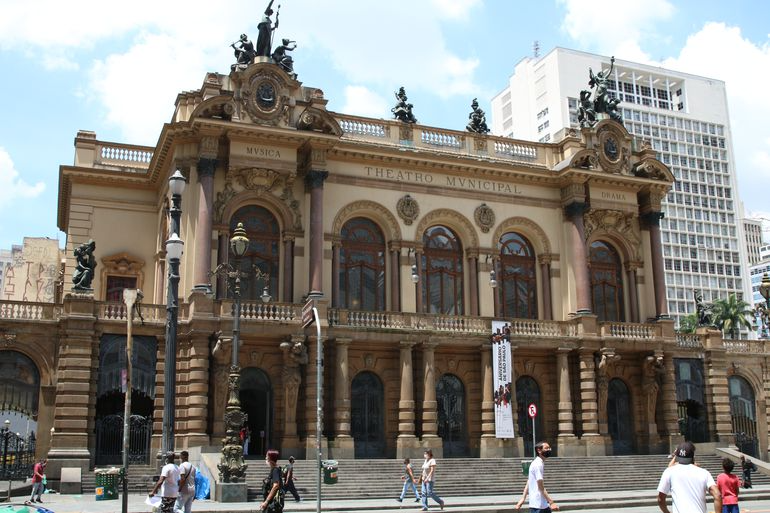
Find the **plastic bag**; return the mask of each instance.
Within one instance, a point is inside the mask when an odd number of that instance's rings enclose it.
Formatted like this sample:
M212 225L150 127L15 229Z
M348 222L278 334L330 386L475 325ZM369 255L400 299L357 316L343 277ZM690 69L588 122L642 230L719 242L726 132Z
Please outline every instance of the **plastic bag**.
M206 499L210 499L210 484L209 479L205 476L199 471L196 471L195 484L195 499L199 500Z

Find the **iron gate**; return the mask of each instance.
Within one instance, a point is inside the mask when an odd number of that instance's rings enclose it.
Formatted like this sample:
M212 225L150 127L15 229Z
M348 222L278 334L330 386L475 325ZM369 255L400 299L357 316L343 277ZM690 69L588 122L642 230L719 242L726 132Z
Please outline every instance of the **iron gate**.
M383 386L379 378L373 373L367 371L359 373L352 381L351 420L351 433L354 440L354 450L356 458L382 458L385 454L384 429L384 397Z
M124 429L123 414L113 414L97 419L96 424L96 465L121 465L123 452L123 433ZM149 464L150 444L152 429L152 417L136 415L130 415L129 447L128 464Z
M34 464L36 443L34 433L26 438L5 428L0 431L0 440L2 452L2 459L0 462L0 480L4 481L25 480L31 476Z
M438 420L438 434L443 443L443 457L467 457L467 443L465 433L465 407L464 386L457 376L445 373L440 380L436 387L436 393Z

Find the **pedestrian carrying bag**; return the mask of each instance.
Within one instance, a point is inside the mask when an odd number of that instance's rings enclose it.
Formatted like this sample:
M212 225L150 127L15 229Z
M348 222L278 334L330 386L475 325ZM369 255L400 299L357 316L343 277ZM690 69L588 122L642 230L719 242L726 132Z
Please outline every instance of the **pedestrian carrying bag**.
M278 490L271 501L267 504L266 513L283 513L285 494L282 475L280 480ZM263 499L267 498L273 485L272 480L272 475L273 471L271 469L271 475L263 480ZM281 469L277 468L280 474Z

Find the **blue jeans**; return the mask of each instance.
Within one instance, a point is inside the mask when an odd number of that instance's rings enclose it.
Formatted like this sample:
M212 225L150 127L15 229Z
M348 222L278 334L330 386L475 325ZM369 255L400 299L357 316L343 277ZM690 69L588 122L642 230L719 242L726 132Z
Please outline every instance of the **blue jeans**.
M176 502L174 509L179 512L186 513L191 513L192 503L194 499L195 495L194 489L189 491L189 489L179 493Z
M411 486L415 494L416 499L421 499L416 485L412 479L408 476L406 476L400 498L402 501L406 494L409 487Z
M444 502L434 491L434 481L427 481L422 483L422 505L425 510L428 506L428 497L432 497L434 501L443 506Z
M551 513L551 508L549 507L545 508L530 508L530 513Z
M732 505L723 505L722 508L722 513L739 513L739 508L738 504L734 504Z
M35 482L32 486L32 491L31 495L30 500L35 500L35 498L40 499L44 491L43 483L41 482Z

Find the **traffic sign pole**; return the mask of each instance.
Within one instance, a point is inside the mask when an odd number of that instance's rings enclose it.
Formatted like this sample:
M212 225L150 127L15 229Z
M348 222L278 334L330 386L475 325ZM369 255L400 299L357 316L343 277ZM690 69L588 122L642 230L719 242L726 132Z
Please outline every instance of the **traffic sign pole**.
M537 413L537 409L536 404L532 403L528 405L528 414L532 421L532 426L533 448L533 457L537 456L535 447L536 443L536 433L535 420Z

